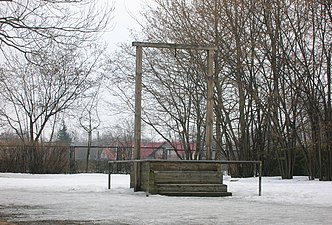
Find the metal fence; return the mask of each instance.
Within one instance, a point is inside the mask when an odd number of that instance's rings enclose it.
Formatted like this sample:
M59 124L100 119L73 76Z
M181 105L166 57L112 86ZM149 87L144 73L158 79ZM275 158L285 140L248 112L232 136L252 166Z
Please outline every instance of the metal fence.
M70 149L69 160L70 158L69 169L70 173L89 172L95 172L108 173L108 161L114 161L133 160L133 147L121 146L90 146L90 151L89 156L87 159L88 151L88 146L71 146ZM141 154L140 159L152 159L175 160L180 160L174 150L166 146L160 146L156 145L156 146L141 147ZM113 173L130 173L130 164L123 163L121 164L117 164L113 169ZM87 172L86 168L87 160L89 164ZM179 151L181 155L183 151Z

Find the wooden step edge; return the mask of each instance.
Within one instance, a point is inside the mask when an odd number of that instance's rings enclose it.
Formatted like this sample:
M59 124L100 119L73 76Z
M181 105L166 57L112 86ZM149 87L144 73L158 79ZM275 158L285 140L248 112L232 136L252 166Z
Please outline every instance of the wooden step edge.
M232 196L232 193L230 192L158 192L157 194L168 196L173 196L194 197L227 197Z
M170 184L164 183L158 183L155 185L160 186L223 186L223 187L227 186L226 184L218 183L168 183Z
M195 180L194 182L190 183L191 181L186 180L182 182L180 181L162 181L156 180L155 183L155 185L186 185L186 184L191 185L222 185L227 185L219 181L208 182L205 180L199 181Z
M198 170L180 170L182 171L176 170L153 170L154 173L213 173L211 174L217 173L221 173L222 175L222 171L216 170L204 170L206 171Z

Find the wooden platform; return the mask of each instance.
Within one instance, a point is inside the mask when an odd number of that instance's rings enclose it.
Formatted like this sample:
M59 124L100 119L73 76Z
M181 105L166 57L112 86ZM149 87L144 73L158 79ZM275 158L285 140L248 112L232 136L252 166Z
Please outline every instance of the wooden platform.
M231 196L232 194L227 191L227 186L223 182L222 164L217 163L194 161L159 161L156 160L152 161L141 161L139 167L139 190L144 191L148 194L158 194L170 196L187 196L210 197L216 197Z
M108 189L111 189L111 176L114 164L125 163L130 163L135 170L132 171L130 178L130 187L135 189L133 191L144 191L148 194L161 194L173 196L230 196L233 194L227 191L227 186L223 184L223 176L222 172L226 169L222 167L232 164L254 164L259 166L258 189L258 195L261 196L262 188L262 161L228 161L206 160L193 161L175 160L132 160L110 161L108 163L109 167L108 182Z

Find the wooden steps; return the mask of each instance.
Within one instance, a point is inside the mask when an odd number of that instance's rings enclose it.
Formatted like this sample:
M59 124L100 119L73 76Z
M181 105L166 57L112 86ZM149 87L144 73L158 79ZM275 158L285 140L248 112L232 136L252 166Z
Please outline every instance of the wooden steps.
M164 162L149 162L146 164L143 163L141 169L141 190L145 191L149 194L158 194L170 196L186 196L209 197L219 197L230 196L233 194L227 191L227 185L223 184L223 175L222 170L219 164L195 162L196 161L186 162Z
M227 185L222 184L223 178L221 171L200 171L196 170L194 171L153 171L154 175L154 182L156 186L155 192L162 195L173 196L186 196L209 197L218 197L231 196L232 194L227 191Z
M175 191L182 192L226 192L227 190L227 186L223 184L157 184L157 188L160 193L173 192L177 192Z
M225 197L232 196L232 193L228 192L180 192L163 192L165 193L160 193L158 194L169 196L175 196L192 197Z

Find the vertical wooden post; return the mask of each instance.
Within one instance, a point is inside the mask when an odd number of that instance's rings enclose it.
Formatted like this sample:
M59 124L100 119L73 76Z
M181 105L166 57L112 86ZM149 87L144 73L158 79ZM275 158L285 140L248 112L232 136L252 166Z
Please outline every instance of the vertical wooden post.
M262 171L263 173L262 165L262 161L260 161L259 166L259 196L263 195L262 194Z
M136 46L136 65L135 86L135 108L134 141L134 157L135 161L140 159L141 137L141 110L142 88L142 46ZM139 162L135 162L134 165L134 191L139 191L140 187L140 166Z
M214 88L213 75L213 61L214 51L209 49L207 52L208 53L207 72L207 104L206 125L206 159L211 161L212 157L212 147L213 127L213 97L214 91L213 93Z

